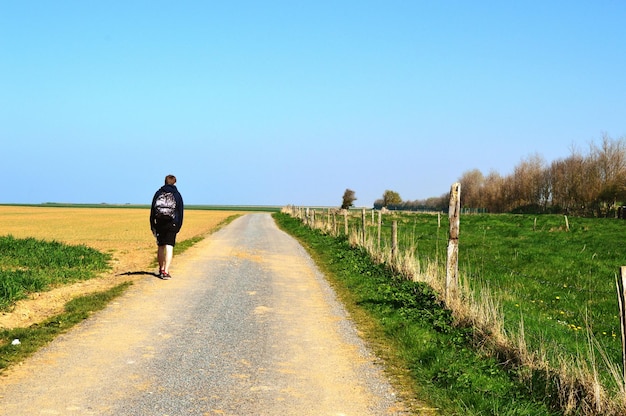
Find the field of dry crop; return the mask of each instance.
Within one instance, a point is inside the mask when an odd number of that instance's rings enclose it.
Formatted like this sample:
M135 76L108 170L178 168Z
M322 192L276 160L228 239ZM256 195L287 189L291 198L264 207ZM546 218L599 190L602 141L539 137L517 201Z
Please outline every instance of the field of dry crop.
M156 244L149 227L149 210L133 208L77 208L0 206L0 235L11 235L17 238L33 237L39 239L56 241L74 245L85 245L113 255L112 270L97 278L56 289L50 292L33 294L30 299L19 302L11 312L0 315L0 328L6 328L27 326L61 310L66 302L76 296L109 288L121 282L145 277L145 275L123 275L128 272L154 271L151 267L156 251ZM242 212L222 211L186 210L183 226L178 236L178 241L208 234L227 218Z

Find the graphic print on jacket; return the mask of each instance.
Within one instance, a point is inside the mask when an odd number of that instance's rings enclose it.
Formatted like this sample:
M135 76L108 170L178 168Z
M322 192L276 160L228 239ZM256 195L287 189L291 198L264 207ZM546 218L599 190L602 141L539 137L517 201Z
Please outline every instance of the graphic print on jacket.
M157 198L155 202L155 208L156 218L162 219L165 218L175 218L176 202L173 192L162 192Z

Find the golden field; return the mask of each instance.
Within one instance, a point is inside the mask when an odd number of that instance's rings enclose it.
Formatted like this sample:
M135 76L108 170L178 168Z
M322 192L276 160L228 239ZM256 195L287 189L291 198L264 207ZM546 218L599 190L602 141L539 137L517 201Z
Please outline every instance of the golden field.
M32 237L45 240L53 240L69 244L84 245L92 247L101 251L111 253L117 262L128 263L126 256L143 257L149 262L156 251L155 240L150 231L149 222L149 209L125 208L74 208L52 207L24 207L0 206L0 235L11 235L17 238ZM220 223L230 216L240 214L240 212L220 211L186 210L183 226L178 236L177 241L208 234ZM147 266L143 261L137 264ZM144 253L148 254L145 258Z
M0 235L11 235L17 238L33 237L44 240L52 240L74 245L85 245L113 255L112 270L99 278L56 289L50 292L35 294L29 300L20 302L10 313L5 313L0 316L0 328L5 327L24 326L42 319L62 308L66 301L77 295L102 290L124 281L145 277L141 275L123 275L127 272L153 272L156 249L156 243L149 226L149 209L131 208L80 208L0 206ZM222 222L230 216L243 214L242 212L228 211L186 210L182 229L178 235L177 242L198 236L204 236L210 233ZM172 267L175 272L175 258Z

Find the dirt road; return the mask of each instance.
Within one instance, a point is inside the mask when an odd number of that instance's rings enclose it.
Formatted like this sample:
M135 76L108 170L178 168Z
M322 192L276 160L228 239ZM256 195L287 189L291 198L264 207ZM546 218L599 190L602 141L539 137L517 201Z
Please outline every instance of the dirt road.
M240 218L175 259L170 281L148 278L134 285L123 297L22 364L5 373L0 379L0 415L383 415L406 414L349 320L322 276L301 246L277 228L269 214L251 214Z

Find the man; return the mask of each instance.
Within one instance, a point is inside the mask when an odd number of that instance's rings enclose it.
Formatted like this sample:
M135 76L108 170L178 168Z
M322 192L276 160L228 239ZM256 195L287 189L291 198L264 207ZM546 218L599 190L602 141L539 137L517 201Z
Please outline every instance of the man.
M165 183L154 195L151 206L150 219L150 226L153 234L156 238L158 247L157 255L159 267L159 277L165 280L172 278L169 271L173 256L173 251L176 241L176 236L182 227L184 210L183 199L176 186L176 177L168 174L165 178Z

